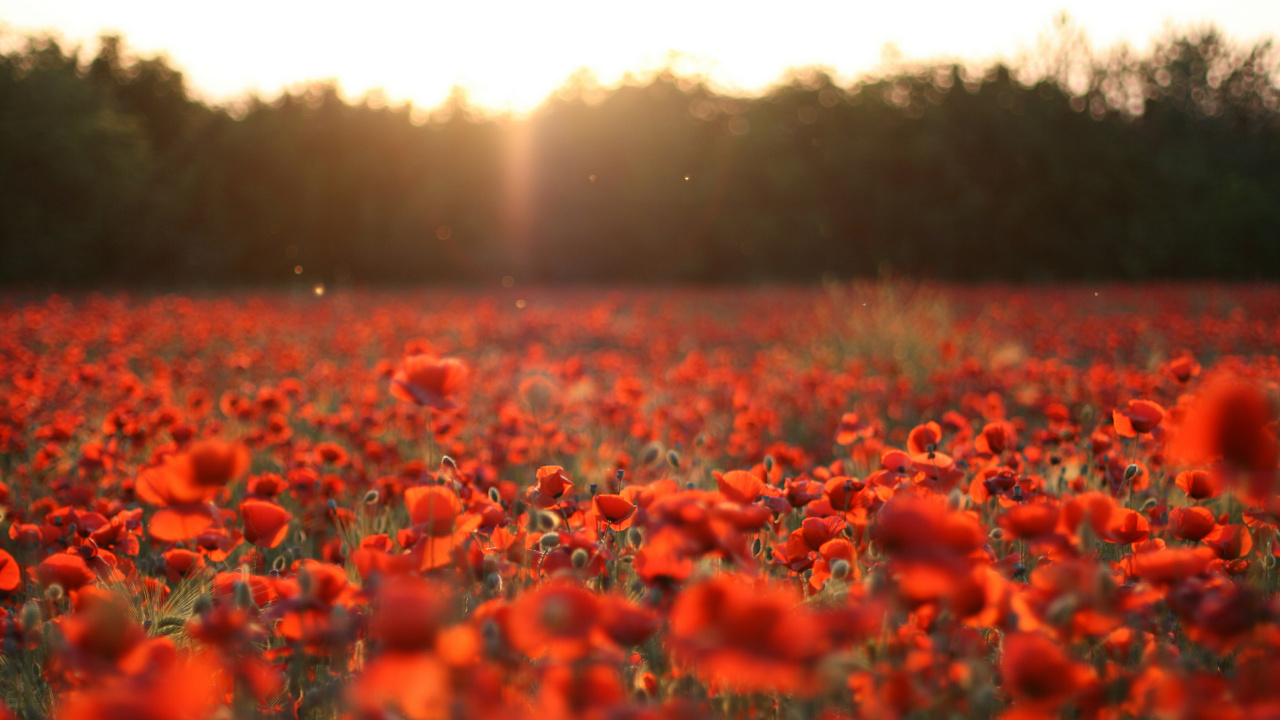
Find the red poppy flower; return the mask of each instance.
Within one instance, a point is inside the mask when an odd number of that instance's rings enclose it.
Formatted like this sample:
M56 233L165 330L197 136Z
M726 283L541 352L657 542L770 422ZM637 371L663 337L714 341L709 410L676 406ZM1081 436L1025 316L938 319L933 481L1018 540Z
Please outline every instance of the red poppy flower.
M1216 518L1205 508L1194 506L1192 507L1179 507L1170 511L1168 522L1169 532L1175 537L1186 540L1196 541L1200 540L1210 533L1216 526Z
M1228 525L1219 525L1212 529L1201 541L1207 546L1211 548L1218 557L1227 560L1231 560L1246 556L1251 552L1253 545L1252 537L1245 526L1234 524Z
M160 508L148 524L148 532L156 539L172 542L193 538L214 522L213 510L205 504L218 494L227 483L243 474L248 469L249 457L248 449L242 444L212 439L194 443L187 452L167 457L160 465L145 469L138 476L135 487L140 498Z
M1202 465L1221 460L1225 471L1243 477L1233 478L1245 500L1262 503L1270 496L1280 460L1280 442L1270 427L1276 416L1275 409L1265 394L1254 384L1232 377L1221 377L1210 385L1187 411L1186 417L1170 445L1170 454L1173 458L1192 464Z
M1059 512L1057 507L1041 502L1018 505L1009 509L1000 518L1000 525L1011 539L1033 538L1047 535L1053 532L1058 524Z
M1199 363L1191 356L1183 356L1169 361L1165 368L1169 375L1173 377L1177 382L1185 384L1200 373L1201 367Z
M746 504L754 502L759 495L764 485L763 480L754 473L740 470L735 470L724 473L712 472L721 493L731 502Z
M982 547L986 540L986 531L973 513L949 511L943 498L930 497L899 496L884 505L876 515L876 522L871 528L871 538L893 557L930 559L946 556L965 556Z
M612 530L618 531L627 529L632 525L630 521L637 507L620 495L608 494L600 494L593 497L593 505L596 511Z
M1158 404L1147 400L1136 399L1128 401L1124 407L1115 409L1113 413L1113 423L1118 435L1131 438L1141 434L1149 433L1164 419L1165 413L1164 408Z
M239 572L222 572L214 576L212 592L213 597L227 603L234 602L236 582L241 582L245 584L255 605L260 607L276 600L279 595L272 583L267 578L257 575Z
M536 473L536 487L539 492L552 498L560 498L567 489L571 488L573 484L569 479L562 466L549 465L540 467Z
M287 534L292 515L282 507L271 501L248 497L239 507L244 529L244 539L248 542L263 548L275 548L283 541Z
M11 592L18 588L22 583L20 569L16 561L9 553L0 548L0 591L5 592Z
M849 445L860 439L870 437L874 434L874 427L859 421L857 413L843 413L837 432L835 440L839 445Z
M601 598L599 609L599 627L612 641L624 648L640 645L657 631L661 624L661 617L650 611L636 606L622 597L615 595L606 595Z
M80 555L73 553L59 553L50 556L40 563L34 570L34 574L37 581L44 586L58 585L70 592L77 590L91 583L97 578L86 562Z
M1169 585L1200 574L1205 571L1214 558L1213 550L1204 546L1194 548L1177 548L1165 549L1154 552L1136 554L1132 559L1134 575L1156 584Z
M1006 692L1016 701L1031 709L1053 712L1088 686L1094 677L1092 670L1086 666L1072 662L1062 647L1045 636L1034 633L1011 633L1004 638L1000 667Z
M406 652L430 650L435 647L437 638L451 604L451 591L446 587L409 576L387 578L378 586L373 615L370 625L370 633L385 649Z
M536 484L527 488L526 495L533 505L540 508L549 508L554 506L567 490L574 486L561 466L549 465L540 467L536 472Z
M942 427L936 422L930 421L912 429L908 436L907 445L907 450L911 455L924 454L937 450L942 437Z
M140 473L136 485L138 496L154 505L165 506L204 502L211 499L229 482L247 471L249 460L248 449L242 444L210 439L194 443L187 452L167 457L161 465L149 468Z
M1176 478L1175 484L1186 493L1188 497L1194 500L1201 500L1215 497L1223 492L1218 477L1204 470L1188 470L1179 473Z
M210 657L203 654L181 659L171 654L164 661L156 660L154 672L111 683L106 683L78 692L65 694L54 716L64 720L113 720L123 718L134 720L186 720L210 716L218 706L220 694L217 681L220 668Z
M454 522L463 509L462 504L457 495L450 489L443 486L417 486L404 489L404 499L414 526L431 536L439 537L451 534L454 530Z
M600 609L598 596L585 589L570 583L558 582L522 593L512 604L507 629L511 643L519 651L532 658L546 656L559 661L569 661L584 657L592 647L591 637Z
M203 568L205 564L203 556L196 552L188 550L175 548L162 553L165 563L165 571L167 579L172 583L176 583L198 569Z
M347 699L358 712L358 717L374 718L385 717L392 714L412 720L443 720L449 716L445 709L450 707L449 669L434 655L423 653L388 652L373 659L347 688Z
M148 533L154 538L166 542L176 542L195 538L212 525L215 519L216 509L206 503L185 503L160 508L152 517L147 526Z
M461 389L469 373L466 363L456 358L439 358L428 355L412 355L405 358L391 379L391 394L397 398L441 411L449 411L458 407L454 397Z
M727 577L694 585L681 592L670 612L670 639L675 655L690 662L695 672L709 680L743 692L775 692L805 695L814 690L816 660L827 650L820 620L801 606L799 597L789 590L771 586L753 586Z
M346 466L350 460L349 455L343 447L333 442L322 442L317 444L313 450L313 457L321 464L327 463L339 467Z
M1016 435L1011 424L1004 421L996 421L986 425L975 440L975 447L979 452L994 455L1001 455L1007 448L1011 448L1016 441Z
M687 551L689 542L681 531L673 527L666 527L655 533L637 553L634 563L637 574L644 581L651 584L672 584L685 581L692 574L695 564Z
M1102 537L1109 542L1120 544L1130 544L1147 539L1150 535L1150 523L1142 513L1128 508L1118 508L1113 513L1107 528Z

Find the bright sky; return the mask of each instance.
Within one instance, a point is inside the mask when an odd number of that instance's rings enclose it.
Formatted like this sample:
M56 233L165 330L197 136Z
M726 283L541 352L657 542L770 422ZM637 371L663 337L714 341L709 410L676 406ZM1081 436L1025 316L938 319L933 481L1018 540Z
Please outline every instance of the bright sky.
M11 34L53 29L65 40L96 50L94 39L103 31L122 33L128 47L145 55L164 51L204 98L229 101L252 89L268 96L308 80L335 79L349 98L380 87L393 102L410 100L420 107L436 106L455 84L467 87L473 101L489 109L525 111L534 107L578 68L590 68L605 85L663 64L675 51L683 58L677 68L703 72L724 89L759 90L782 77L787 68L822 65L846 80L874 69L894 47L903 59L952 58L979 60L1015 56L1020 48L1031 48L1064 9L1099 48L1125 40L1140 51L1171 22L1180 27L1211 20L1240 42L1280 35L1280 0L807 0L782 13L776 0L457 0L451 2L374 0L220 0L216 3L179 0L0 0L0 21Z

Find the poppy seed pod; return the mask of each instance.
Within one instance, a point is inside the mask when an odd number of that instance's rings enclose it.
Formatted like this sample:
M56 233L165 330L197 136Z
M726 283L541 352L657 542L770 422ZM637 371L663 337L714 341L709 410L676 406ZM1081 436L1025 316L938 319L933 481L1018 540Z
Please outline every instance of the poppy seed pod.
M42 613L38 603L33 599L24 604L20 617L20 622L24 632L29 632L39 626L42 621Z
M643 456L642 457L642 465L652 465L659 459L660 453L659 447L655 444L652 444L647 447Z
M256 607L250 588L246 583L237 580L234 585L234 602L236 607L243 609L251 609Z
M669 465L674 469L678 469L680 466L681 459L679 454L673 449L668 451L666 458Z
M546 532L539 538L539 545L545 549L551 549L557 547L560 543L560 538L558 533L552 532Z
M560 524L560 519L553 513L545 511L539 511L535 517L535 529L545 533L553 530Z
M192 606L192 616L198 616L203 615L213 609L213 602L212 597L206 594L200 594L195 600Z
M851 571L851 567L848 561L841 558L831 563L830 568L830 573L832 578L839 581L843 581L847 579Z

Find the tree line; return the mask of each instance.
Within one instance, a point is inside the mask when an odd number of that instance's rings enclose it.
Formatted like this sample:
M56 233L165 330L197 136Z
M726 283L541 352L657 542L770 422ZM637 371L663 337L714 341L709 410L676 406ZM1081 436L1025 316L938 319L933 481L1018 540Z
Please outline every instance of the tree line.
M221 106L200 101L166 58L133 56L119 37L106 37L92 58L49 37L33 37L0 56L0 278L6 284L220 284L427 282L486 282L509 275L531 281L650 282L790 282L894 272L947 279L1278 278L1280 274L1280 106L1271 43L1241 46L1210 29L1171 34L1146 53L1084 51L1068 32L1020 62L977 69L949 64L912 64L847 86L819 70L798 70L758 97L718 93L701 79L666 71L610 89L578 74L528 117L485 115L458 93L428 115L368 98L348 102L331 83Z

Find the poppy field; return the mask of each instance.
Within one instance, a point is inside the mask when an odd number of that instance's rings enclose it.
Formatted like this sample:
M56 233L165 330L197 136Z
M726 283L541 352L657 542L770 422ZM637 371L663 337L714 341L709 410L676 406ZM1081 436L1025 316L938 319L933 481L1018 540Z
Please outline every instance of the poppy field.
M1280 718L1280 482L1280 292L1266 286L956 287L884 282L797 289L543 289L228 293L204 296L0 297L0 718L102 719L315 718L885 719L908 718Z

